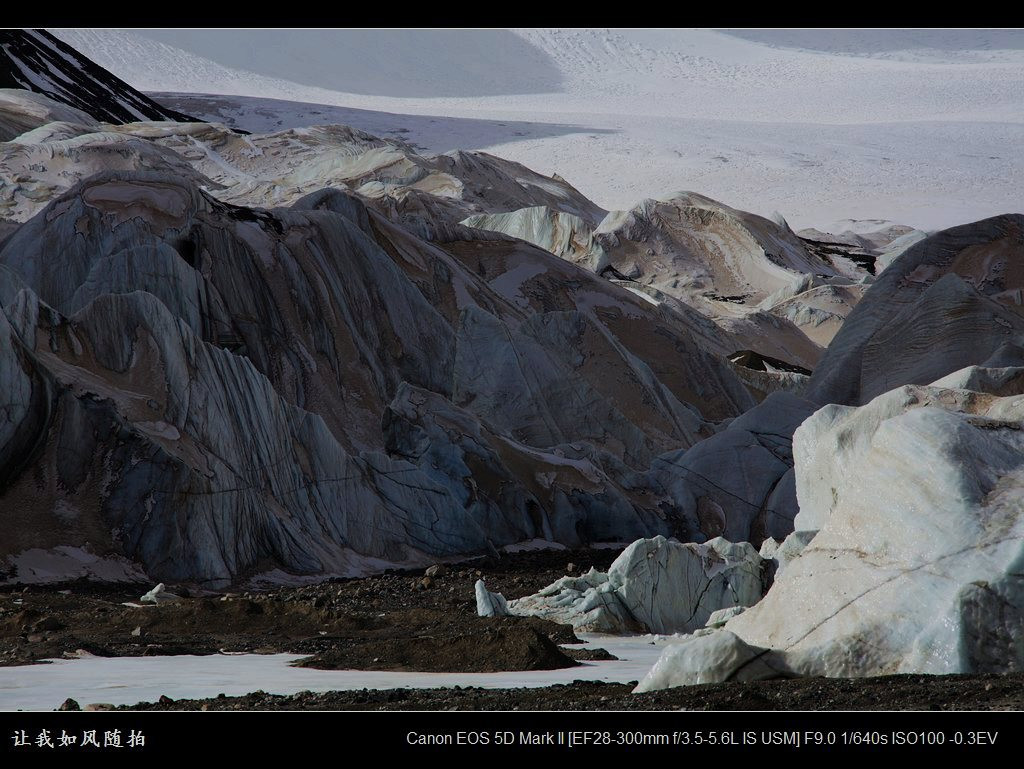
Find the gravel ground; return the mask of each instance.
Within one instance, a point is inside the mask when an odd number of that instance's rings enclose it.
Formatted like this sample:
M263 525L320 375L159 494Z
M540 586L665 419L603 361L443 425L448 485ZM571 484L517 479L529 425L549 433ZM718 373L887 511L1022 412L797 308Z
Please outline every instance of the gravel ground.
M258 692L246 696L144 703L121 709L130 710L562 710L964 710L1024 710L1024 674L971 676L893 676L869 679L805 679L702 685L631 695L632 685L580 681L538 689L405 689L346 691L279 696Z
M538 551L470 561L442 568L442 573L427 579L421 569L358 579L332 580L307 586L221 594L204 593L184 585L167 585L183 599L157 607L130 607L150 585L105 586L83 583L0 589L0 665L18 665L56 657L77 657L82 651L103 656L213 654L223 651L311 654L302 665L330 669L451 671L540 670L570 667L583 655L558 646L577 641L571 628L531 618L477 618L473 583L483 576L490 589L511 598L530 594L567 573L580 574L592 566L605 571L619 551L600 549L576 551ZM704 685L633 695L633 685L583 682L532 689L391 689L272 695L260 691L245 696L141 703L123 709L156 710L972 710L1024 710L1024 674L956 676L897 676L869 679L807 679Z

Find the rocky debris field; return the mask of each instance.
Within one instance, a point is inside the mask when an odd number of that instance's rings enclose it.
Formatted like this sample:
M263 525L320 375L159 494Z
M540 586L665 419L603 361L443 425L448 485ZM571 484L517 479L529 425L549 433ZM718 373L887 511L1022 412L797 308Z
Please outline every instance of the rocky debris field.
M222 594L191 594L184 585L167 586L182 599L143 608L122 605L138 601L146 586L78 583L0 589L0 664L12 665L86 653L109 656L213 654L223 651L310 653L303 665L331 669L451 671L540 670L575 665L574 658L607 658L600 650L579 651L558 646L576 641L571 627L531 617L476 617L474 582L482 577L490 589L512 597L531 594L566 574L608 569L619 550L593 550L525 552L443 566L428 578L421 569L357 579L333 580L307 586ZM287 696L256 692L243 696L144 702L118 709L165 710L722 710L1024 709L1024 674L930 676L906 675L859 679L811 678L696 685L632 694L636 683L614 684L581 681L533 689L485 689L469 687L305 692ZM68 701L67 710L87 705Z
M632 695L633 685L577 681L571 684L532 689L486 689L476 688L363 690L320 693L302 692L288 697L257 692L241 697L221 697L198 700L170 700L126 706L119 710L712 710L1014 710L1024 709L1024 674L936 676L907 675L860 679L836 679L814 678L688 686Z
M478 559L436 569L394 572L368 578L332 580L306 586L231 593L198 593L185 586L168 585L167 592L181 597L158 605L135 605L148 586L130 584L116 586L82 582L43 586L0 588L0 665L18 665L60 657L201 654L231 652L311 654L301 665L327 669L403 670L446 672L479 672L556 669L576 665L574 658L593 658L594 650L560 650L559 644L579 643L571 627L541 619L514 617L483 618L476 616L475 581L482 578L494 589L515 596L532 593L571 570L606 569L619 551L612 549L576 551L541 551Z

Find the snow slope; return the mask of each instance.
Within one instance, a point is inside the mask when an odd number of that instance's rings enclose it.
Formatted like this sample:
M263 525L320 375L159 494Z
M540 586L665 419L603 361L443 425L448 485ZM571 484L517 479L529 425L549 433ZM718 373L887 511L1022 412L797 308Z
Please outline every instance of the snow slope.
M842 218L885 218L928 230L1024 207L1024 30L742 30L731 34L712 30L527 29L508 32L465 30L439 37L436 30L297 30L269 33L262 45L245 45L242 32L57 30L57 35L143 91L216 94L288 101L290 105L234 99L205 114L199 104L178 98L170 103L202 117L229 117L250 130L295 126L341 119L369 132L403 131L401 137L431 151L451 150L448 127L455 129L464 148L486 150L546 173L559 173L605 209L623 209L678 188L694 189L731 205L766 215L779 209L794 227L819 227Z
M773 47L855 56L912 61L993 61L1024 48L1024 40L1019 29L957 29L928 28L924 29L730 29L722 31L739 38Z

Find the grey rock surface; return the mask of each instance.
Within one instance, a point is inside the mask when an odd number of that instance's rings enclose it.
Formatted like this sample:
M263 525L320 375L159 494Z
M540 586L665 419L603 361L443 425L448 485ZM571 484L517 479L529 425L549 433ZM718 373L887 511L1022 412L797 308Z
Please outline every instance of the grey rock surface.
M342 190L300 198L292 208L250 209L226 204L197 189L190 177L159 172L107 171L80 182L7 237L0 249L6 339L0 373L14 397L0 428L3 483L0 500L16 512L1 554L13 563L28 549L87 546L103 557L128 556L154 579L219 586L274 569L301 574L352 574L396 564L428 564L442 556L483 553L520 541L544 537L570 546L670 533L680 528L662 494L644 485L649 462L670 447L693 445L715 431L711 421L740 415L753 401L725 362L696 345L681 318L527 243L452 228L443 242L426 242Z
M797 510L792 471L792 432L816 410L815 404L785 392L775 392L755 407L732 421L721 431L690 448L662 454L652 463L651 477L671 498L688 524L689 538L721 536L734 541L749 541L758 545L767 537L781 539L791 532Z
M912 245L878 276L833 340L814 373L806 396L820 403L862 404L902 384L926 384L966 366L981 364L1005 343L1019 343L1024 324L1019 295L1024 288L1024 215L1005 215L946 230Z

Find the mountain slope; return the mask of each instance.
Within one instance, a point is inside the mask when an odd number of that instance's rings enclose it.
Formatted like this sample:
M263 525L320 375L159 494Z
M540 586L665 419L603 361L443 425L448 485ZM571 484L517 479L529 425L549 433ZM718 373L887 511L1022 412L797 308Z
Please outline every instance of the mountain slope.
M15 232L0 251L0 263L12 276L3 305L9 327L0 374L15 397L3 424L10 456L3 466L2 507L17 513L2 548L15 559L27 549L77 545L141 562L152 577L222 584L275 568L301 573L351 573L367 562L404 563L477 552L540 537L569 545L675 532L684 537L690 526L641 474L661 451L692 445L713 430L706 420L739 415L753 400L723 361L701 351L677 317L528 243L453 231L444 242L426 243L342 192L319 193L289 209L259 210L220 204L180 177L150 172L106 172L79 183Z
M43 94L56 101L78 109L98 120L111 123L121 123L145 120L172 120L190 122L196 120L182 113L163 107L100 67L67 44L44 30L0 29L0 88L19 88Z

